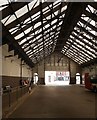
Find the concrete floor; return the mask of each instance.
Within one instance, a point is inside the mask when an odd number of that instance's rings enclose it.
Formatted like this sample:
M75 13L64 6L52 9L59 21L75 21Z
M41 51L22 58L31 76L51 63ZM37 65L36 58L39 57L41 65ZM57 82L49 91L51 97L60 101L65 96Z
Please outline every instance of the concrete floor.
M96 118L96 100L97 94L94 93L87 90L83 87L75 85L71 85L73 86L36 86L35 90L31 93L29 97L8 117L10 118Z

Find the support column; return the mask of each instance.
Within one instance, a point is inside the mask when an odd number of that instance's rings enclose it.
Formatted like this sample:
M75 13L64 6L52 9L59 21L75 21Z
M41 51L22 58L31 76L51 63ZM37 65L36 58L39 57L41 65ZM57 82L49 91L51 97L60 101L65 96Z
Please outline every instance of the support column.
M70 83L68 84L71 84L71 64L70 66L71 63L69 58L68 63L68 68L70 75Z
M45 84L45 68L46 70L45 65L45 57L44 59L44 79L43 84Z
M22 81L22 61L21 59L20 68L20 78Z

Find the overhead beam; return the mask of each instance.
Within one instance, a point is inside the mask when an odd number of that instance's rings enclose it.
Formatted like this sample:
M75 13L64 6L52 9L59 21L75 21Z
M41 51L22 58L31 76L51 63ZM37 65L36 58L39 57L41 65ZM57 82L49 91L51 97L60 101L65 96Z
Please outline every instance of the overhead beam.
M62 27L60 33L59 39L57 43L55 51L57 48L58 46L59 48L58 44L62 43L64 45L60 46L60 51L61 51L66 42L70 35L77 23L81 16L87 5L86 3L78 2L73 2L75 3L70 2L67 7L67 8L65 16Z
M26 62L30 67L34 67L34 64L32 62L23 50L15 40L6 28L2 23L2 35L3 37L6 33L7 44L9 44L10 43L13 47L16 52L17 50L18 55L22 57L21 58L25 61L26 61Z

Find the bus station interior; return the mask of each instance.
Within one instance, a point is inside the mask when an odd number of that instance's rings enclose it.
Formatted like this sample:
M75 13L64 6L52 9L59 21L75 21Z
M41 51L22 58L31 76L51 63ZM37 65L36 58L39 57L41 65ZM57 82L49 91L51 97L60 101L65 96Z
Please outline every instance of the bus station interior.
M0 73L0 88L2 108L0 111L0 116L4 118L97 118L97 68L97 2L67 2L59 0L54 1L50 2L43 0L35 0L27 2L21 2L17 0L17 2L12 2L5 0L6 1L1 0L0 11L1 18L0 22L0 26L2 29L0 33L2 37L2 41L0 41L0 64L1 68ZM90 83L90 79L93 79L94 77L96 82ZM31 89L29 92L29 84L31 81Z

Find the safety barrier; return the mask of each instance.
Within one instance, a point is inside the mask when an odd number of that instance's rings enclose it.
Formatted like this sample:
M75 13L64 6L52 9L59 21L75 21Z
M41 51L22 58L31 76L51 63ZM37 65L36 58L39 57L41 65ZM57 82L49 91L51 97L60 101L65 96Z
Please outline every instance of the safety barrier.
M2 111L4 115L10 110L10 107L11 109L13 105L14 107L14 105L19 103L22 102L22 98L24 97L27 92L28 94L29 86L22 86L24 87L20 87L10 88L6 90L3 90L2 95Z

